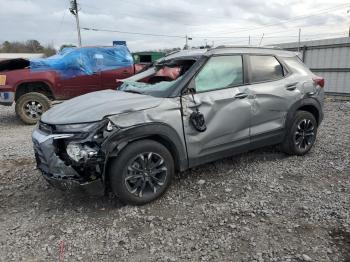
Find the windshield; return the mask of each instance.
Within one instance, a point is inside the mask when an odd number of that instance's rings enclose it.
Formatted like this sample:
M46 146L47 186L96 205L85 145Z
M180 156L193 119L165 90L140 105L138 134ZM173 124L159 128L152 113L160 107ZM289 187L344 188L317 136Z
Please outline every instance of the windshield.
M156 65L134 76L124 80L119 80L120 84L118 90L126 92L143 94L150 95L158 97L166 97L170 93L172 89L183 77L186 72L192 67L196 60L192 59L183 59L172 59Z
M168 90L176 84L183 77L179 77L179 78L173 81L162 81L154 84L150 84L141 82L131 81L123 81L123 84L121 85L119 89L120 91L136 93L153 95L151 94L161 93Z

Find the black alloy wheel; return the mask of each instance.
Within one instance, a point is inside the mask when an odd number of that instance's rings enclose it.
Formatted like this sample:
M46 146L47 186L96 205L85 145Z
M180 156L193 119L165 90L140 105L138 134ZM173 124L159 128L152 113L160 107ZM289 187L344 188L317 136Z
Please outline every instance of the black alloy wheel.
M166 190L170 184L174 175L174 163L172 155L164 145L152 140L140 140L131 143L122 150L118 157L112 160L109 169L109 178L111 189L123 203L135 205L142 205L150 202L161 196Z
M286 153L292 155L304 155L311 149L314 144L316 140L318 125L314 115L312 113L305 111L297 111L289 126L287 125L287 133L284 140L281 145L281 149Z
M158 191L165 183L168 172L164 159L157 153L149 152L144 153L138 154L135 158L131 160L127 168L127 175L124 180L127 190L132 194L138 197L148 196L150 197Z
M314 143L315 137L315 132L314 134L315 127L310 119L302 119L297 126L297 130L295 132L294 140L297 147L301 150L305 150Z

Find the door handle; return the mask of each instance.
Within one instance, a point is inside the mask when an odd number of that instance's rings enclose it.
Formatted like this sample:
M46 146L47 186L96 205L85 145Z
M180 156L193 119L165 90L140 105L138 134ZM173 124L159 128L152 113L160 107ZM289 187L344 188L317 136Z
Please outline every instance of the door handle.
M292 91L296 89L297 87L298 82L294 82L296 83L287 84L286 87L287 90Z
M248 95L247 93L246 93L239 93L235 95L235 98L239 99L243 99L249 96Z
M130 73L128 72L130 71L125 70L121 73L125 75Z

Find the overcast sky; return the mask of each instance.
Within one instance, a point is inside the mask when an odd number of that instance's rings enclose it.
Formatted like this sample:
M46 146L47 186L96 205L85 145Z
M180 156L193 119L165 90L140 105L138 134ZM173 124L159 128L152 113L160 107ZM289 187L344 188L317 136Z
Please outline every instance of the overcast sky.
M139 33L169 35L169 37L143 36L109 32L82 31L83 45L111 45L113 40L126 40L130 49L134 51L176 47L183 47L185 42L185 35L192 37L191 45L203 45L207 42L211 44L248 44L249 34L251 38L251 44L259 44L263 35L262 45L266 44L297 41L299 28L302 28L302 40L347 36L348 29L350 24L350 15L346 13L350 8L350 2L338 0L269 0L265 1L257 0L152 0L143 1L133 0L79 0L81 27L85 27ZM77 36L74 16L68 12L70 0L0 0L0 43L6 40L13 41L23 41L29 39L37 39L43 44L53 44L56 48L63 44L77 44Z

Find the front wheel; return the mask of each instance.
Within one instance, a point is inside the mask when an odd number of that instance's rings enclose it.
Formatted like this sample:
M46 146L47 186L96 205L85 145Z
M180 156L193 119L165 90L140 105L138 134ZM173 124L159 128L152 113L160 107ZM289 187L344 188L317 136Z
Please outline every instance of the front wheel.
M112 191L126 204L141 205L151 202L161 196L169 186L174 175L174 163L172 155L166 147L159 143L151 140L142 140L131 143L123 150L118 158L114 159L110 167L109 174Z
M17 115L25 124L32 125L39 121L43 113L49 109L50 109L51 105L49 98L44 95L40 93L34 92L30 92L19 97L17 101L16 100L15 110Z
M287 132L285 140L282 144L282 149L285 153L293 155L304 155L311 149L315 142L316 138L318 125L316 120L314 116L310 112L304 111L297 111L293 120L291 127Z

